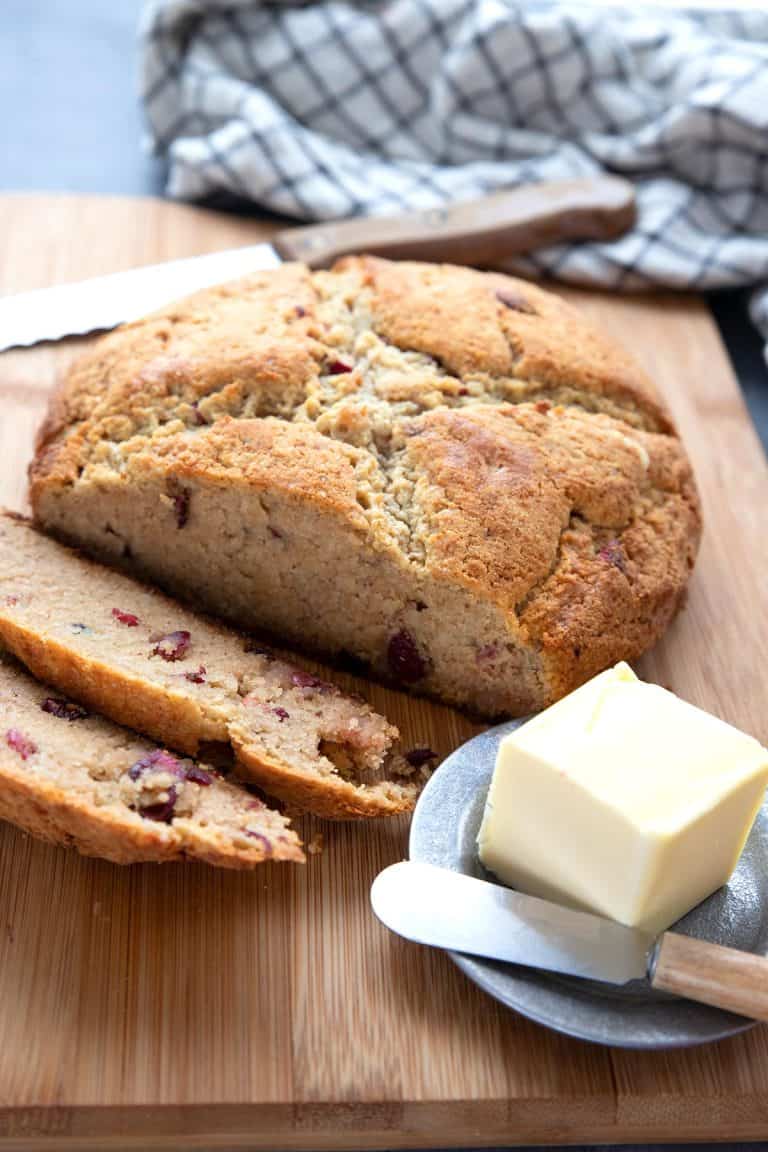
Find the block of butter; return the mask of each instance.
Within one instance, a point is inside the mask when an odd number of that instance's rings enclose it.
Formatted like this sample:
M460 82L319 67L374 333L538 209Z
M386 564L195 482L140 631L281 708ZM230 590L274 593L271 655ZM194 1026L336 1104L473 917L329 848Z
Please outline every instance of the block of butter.
M504 883L523 892L595 912L628 925L659 933L727 881L737 862L768 785L768 752L754 739L659 687L639 680L625 663L600 674L502 740L479 834L479 852L482 863Z

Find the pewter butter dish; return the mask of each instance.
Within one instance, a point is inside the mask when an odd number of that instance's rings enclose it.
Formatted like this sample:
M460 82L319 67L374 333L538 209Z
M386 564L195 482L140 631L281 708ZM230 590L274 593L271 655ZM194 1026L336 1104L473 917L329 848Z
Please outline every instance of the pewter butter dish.
M596 892L594 900L579 884L586 874L579 859L573 860L574 886L562 882L569 870L554 871L561 881L556 885L541 858L534 862L534 880L520 865L513 837L510 859L489 848L490 810L514 801L514 789L495 780L491 806L486 804L496 764L501 772L510 753L503 741L539 755L548 743L529 739L546 714L535 717L526 737L519 720L496 726L462 746L443 763L422 793L412 821L409 860L494 883L477 887L493 916L493 898L512 907L516 900L535 916L536 902L498 885L499 878L525 892L633 924L649 943L681 908L692 908L661 941L691 937L741 951L743 968L733 976L750 988L758 1016L768 1007L768 970L759 959L768 956L768 900L764 897L768 872L768 804L760 808L768 765L760 745L697 709L650 685L632 688L637 679L627 666L618 666L571 695L571 719L605 733L634 696L642 697L642 708L659 706L659 717L691 726L694 768L681 762L683 748L677 728L668 772L648 767L649 788L656 791L661 816L655 822L642 812L639 826L653 835L637 838L637 827L621 829L614 844L616 867L630 873L629 889L638 899L610 904L617 888ZM461 951L449 950L452 959L475 983L504 1004L545 1025L575 1037L616 1046L653 1049L697 1044L726 1037L751 1027L752 1019L653 989L647 979L611 984L469 954L466 938ZM536 821L542 843L561 847L562 855L586 852L586 841L570 837L566 823L545 825L552 808L540 802L535 786L528 796L521 790L520 803ZM627 770L637 771L642 730L627 711ZM618 923L581 915L586 932L592 920L608 941L626 932ZM719 738L724 766L721 780L706 757ZM604 794L594 834L603 835L601 820L616 798ZM611 699L604 719L598 716L605 691L622 698L619 706ZM566 761L572 769L579 759L573 732ZM573 929L581 914L562 908L564 924ZM575 821L587 818L583 795L572 809ZM658 729L649 731L648 751L659 755ZM674 884L667 883L671 868L691 870ZM655 904L643 898L643 885L661 894ZM683 796L671 797L676 765ZM569 969L588 976L590 966L577 964ZM568 809L578 780L569 779ZM504 826L497 830L495 849L503 843ZM568 710L568 698L547 711ZM497 874L485 870L480 858L493 863ZM551 768L548 789L563 764ZM700 778L695 773L697 757L702 765ZM704 738L697 753L695 745L701 731ZM477 846L485 813L481 850ZM543 916L554 906L541 903ZM706 863L720 853L714 868ZM517 781L527 783L524 770ZM502 954L516 956L514 947Z

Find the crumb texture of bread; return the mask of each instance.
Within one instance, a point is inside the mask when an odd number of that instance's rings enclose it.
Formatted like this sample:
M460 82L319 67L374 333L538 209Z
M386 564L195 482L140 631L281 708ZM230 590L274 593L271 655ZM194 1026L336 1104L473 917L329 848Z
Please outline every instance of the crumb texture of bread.
M248 792L243 785L222 779L215 768L175 755L102 718L33 679L8 653L0 652L0 819L8 820L38 838L77 848L81 853L120 863L153 862L192 859L231 869L248 869L265 861L301 861L305 858L299 840L285 817Z
M682 602L701 536L700 508L691 467L665 406L641 367L559 298L519 279L461 268L354 257L318 273L295 264L206 291L103 338L75 364L51 405L30 474L34 516L45 529L108 561L124 565L243 627L265 630L307 650L355 657L377 677L485 715L522 714L540 709L618 659L634 659L658 639Z
M362 700L282 659L253 641L196 613L127 575L85 557L40 532L21 517L0 515L0 642L37 677L82 704L190 756L205 755L207 749L235 762L238 772L270 794L328 818L388 815L411 809L427 772L415 769L397 748L398 730Z

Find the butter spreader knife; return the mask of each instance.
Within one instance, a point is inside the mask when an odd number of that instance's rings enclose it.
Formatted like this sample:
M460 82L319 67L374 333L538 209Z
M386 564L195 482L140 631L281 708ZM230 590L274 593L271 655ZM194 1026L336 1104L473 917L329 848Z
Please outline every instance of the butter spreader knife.
M21 293L0 299L0 350L111 328L142 316L194 291L294 259L320 268L349 253L364 252L383 256L496 267L516 255L566 240L612 240L623 234L635 221L635 205L632 184L617 177L599 176L582 180L521 186L479 199L398 217L358 218L282 230L266 243L138 268L68 284Z
M420 944L616 984L645 978L652 987L755 1019L768 1021L768 958L667 931L658 937L585 912L576 911L467 875L424 863L403 861L387 868L375 878L371 890L371 904L376 915L391 931Z

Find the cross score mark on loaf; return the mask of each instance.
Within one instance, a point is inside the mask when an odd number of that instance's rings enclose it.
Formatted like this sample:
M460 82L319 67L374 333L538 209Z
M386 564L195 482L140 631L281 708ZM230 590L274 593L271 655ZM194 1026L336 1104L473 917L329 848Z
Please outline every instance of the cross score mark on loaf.
M657 638L681 603L701 532L698 501L688 461L662 402L639 366L557 298L519 280L469 270L354 258L330 272L311 273L297 264L203 293L103 339L74 368L52 407L32 474L32 503L42 523L106 557L133 563L171 589L180 588L220 614L337 656L347 652L377 675L489 715L530 711L545 705L609 663L638 655Z

